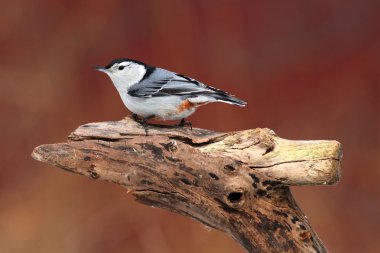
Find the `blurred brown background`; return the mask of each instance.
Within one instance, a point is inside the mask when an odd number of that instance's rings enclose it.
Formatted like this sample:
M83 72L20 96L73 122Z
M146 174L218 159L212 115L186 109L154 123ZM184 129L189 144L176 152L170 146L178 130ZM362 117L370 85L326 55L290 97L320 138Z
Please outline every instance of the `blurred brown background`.
M231 238L217 231L210 230L190 219L135 203L123 188L107 183L94 181L33 161L29 155L35 146L45 143L64 142L68 134L81 124L98 121L119 120L128 114L110 81L105 75L95 71L92 66L105 64L115 57L129 57L185 74L230 92L248 101L248 106L244 109L222 104L213 104L202 108L190 118L194 126L221 131L228 131L258 127L271 127L282 137L292 139L334 139L340 141L344 147L343 177L338 186L293 188L294 196L330 252L380 252L380 209L379 78L380 8L378 0L260 1L215 0L127 1L120 0L104 1L81 0L77 1L13 0L1 3L0 18L0 108L1 112L0 181L0 252L134 252L138 253L245 252Z

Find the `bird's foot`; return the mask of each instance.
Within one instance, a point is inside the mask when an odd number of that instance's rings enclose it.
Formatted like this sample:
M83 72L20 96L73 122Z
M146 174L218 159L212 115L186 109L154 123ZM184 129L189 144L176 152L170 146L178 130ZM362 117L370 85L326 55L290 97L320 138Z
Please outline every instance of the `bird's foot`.
M133 120L134 120L139 123L141 122L141 120L138 116L137 114L133 113L132 116Z
M177 127L182 127L189 126L192 131L192 123L190 121L186 121L184 117L177 126L176 124Z
M146 136L148 135L148 125L147 121L150 119L154 118L156 116L152 115L147 117L145 117L141 119L137 116L139 115L133 113L132 116L133 119L137 122L141 124L144 129Z

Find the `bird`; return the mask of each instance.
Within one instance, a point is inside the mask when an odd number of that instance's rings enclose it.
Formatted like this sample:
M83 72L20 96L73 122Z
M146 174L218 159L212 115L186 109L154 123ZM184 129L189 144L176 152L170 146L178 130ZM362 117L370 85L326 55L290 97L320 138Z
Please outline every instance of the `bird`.
M94 67L99 71L106 73L110 78L118 92L124 104L132 114L133 119L141 124L144 128L147 136L148 132L147 121L153 118L157 118L163 120L181 120L177 126L182 127L188 125L192 130L192 124L186 118L193 114L198 107L213 102L221 102L244 107L247 103L224 91L205 84L187 76L161 68L151 66L140 61L128 58L116 58L104 67L100 66Z

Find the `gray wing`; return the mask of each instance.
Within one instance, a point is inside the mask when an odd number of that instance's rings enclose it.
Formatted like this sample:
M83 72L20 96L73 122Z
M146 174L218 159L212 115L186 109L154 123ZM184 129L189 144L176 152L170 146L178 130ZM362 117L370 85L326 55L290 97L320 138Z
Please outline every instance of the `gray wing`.
M179 96L189 96L203 94L208 94L216 92L209 87L193 79L186 76L162 69L156 68L154 72L148 77L139 83L131 86L128 92L129 95L137 97L149 97L172 96L172 95Z
M164 69L156 68L149 76L138 83L129 87L128 93L130 96L147 98L153 97L174 96L194 97L201 96L205 96L210 98L210 102L215 100L241 106L243 106L247 103L223 91L204 84L186 76L169 71Z

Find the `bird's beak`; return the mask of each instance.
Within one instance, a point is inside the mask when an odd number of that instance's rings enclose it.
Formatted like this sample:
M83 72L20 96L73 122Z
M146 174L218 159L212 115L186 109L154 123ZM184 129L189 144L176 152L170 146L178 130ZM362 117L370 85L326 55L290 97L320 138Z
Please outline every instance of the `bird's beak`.
M95 69L99 71L107 73L109 71L104 67L100 66L96 66Z

